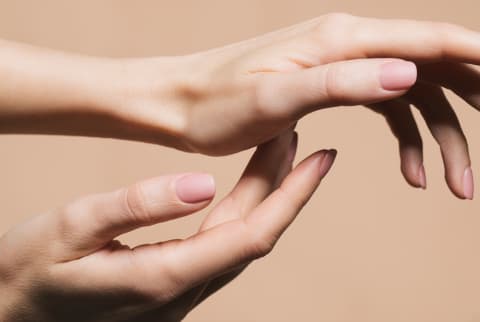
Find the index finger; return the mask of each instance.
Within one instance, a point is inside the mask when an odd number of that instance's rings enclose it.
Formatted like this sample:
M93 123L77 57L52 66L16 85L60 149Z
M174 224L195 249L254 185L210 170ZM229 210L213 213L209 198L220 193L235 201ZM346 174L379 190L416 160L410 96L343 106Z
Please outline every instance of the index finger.
M129 256L134 272L121 265L114 264L114 270L121 269L120 275L125 274L136 276L141 275L145 281L146 293L154 293L169 290L170 295L180 294L199 283L208 280L259 257L266 255L272 248L279 237L295 218L303 206L309 199L332 165L335 157L334 153L330 151L322 151L314 154L299 164L287 177L280 188L274 192L246 218L233 220L199 233L185 240L179 240L153 245L146 245L135 249L134 256ZM163 281L160 284L151 281Z

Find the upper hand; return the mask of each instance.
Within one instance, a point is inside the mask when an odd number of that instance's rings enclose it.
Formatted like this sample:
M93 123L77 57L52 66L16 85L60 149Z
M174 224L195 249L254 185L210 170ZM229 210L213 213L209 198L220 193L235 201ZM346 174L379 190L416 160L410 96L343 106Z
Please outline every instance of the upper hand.
M385 20L361 18L343 14L329 14L307 22L226 47L175 59L132 60L134 80L148 90L129 97L128 105L136 109L127 108L128 114L146 129L142 140L156 142L155 129L161 127L174 137L170 145L183 150L213 155L222 155L236 152L255 146L272 138L310 112L323 108L341 105L367 105L385 115L400 144L402 172L409 183L417 187L426 187L426 179L422 159L422 142L408 105L412 104L420 110L433 135L440 145L445 165L446 179L451 190L460 198L473 198L473 186L467 142L457 119L442 91L442 87L451 89L475 108L480 107L480 74L468 64L480 64L480 34L452 24L401 20ZM159 75L172 75L174 85L166 86L158 80ZM418 67L418 76L415 65L403 60L414 62Z

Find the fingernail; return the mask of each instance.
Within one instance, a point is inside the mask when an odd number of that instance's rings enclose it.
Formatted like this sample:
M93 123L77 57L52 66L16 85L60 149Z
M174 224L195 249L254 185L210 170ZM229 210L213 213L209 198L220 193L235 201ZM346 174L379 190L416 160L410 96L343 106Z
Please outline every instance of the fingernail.
M333 149L330 150L326 152L321 161L319 166L321 175L322 177L326 175L332 166L337 154L337 151Z
M297 152L298 142L298 134L297 132L293 132L293 135L292 140L289 147L288 153L288 157L289 163L292 163L294 160Z
M191 175L186 175L178 179L175 184L176 186L176 193L180 200L186 203L197 203L209 200L214 196L215 192L215 184L214 180L212 176L208 174L189 174Z
M420 186L422 189L426 189L427 186L426 181L426 177L424 165L421 165L419 169L418 176Z
M466 199L473 200L474 196L474 184L473 173L472 169L469 167L465 170L463 180L464 192L464 196Z
M380 77L380 82L383 89L390 91L401 91L409 89L416 82L417 76L417 69L415 64L411 62L405 61L396 61L394 62L387 63L381 66Z

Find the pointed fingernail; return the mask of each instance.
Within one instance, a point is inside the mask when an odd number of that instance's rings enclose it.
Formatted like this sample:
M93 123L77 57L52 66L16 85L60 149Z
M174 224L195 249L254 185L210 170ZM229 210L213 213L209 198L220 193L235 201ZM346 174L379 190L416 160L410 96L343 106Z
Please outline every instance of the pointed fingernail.
M417 77L417 69L415 64L411 62L405 61L393 61L385 64L381 66L380 77L380 83L383 89L390 91L402 91L408 89L415 84Z
M205 201L212 199L215 194L215 184L214 180L212 176L208 174L190 174L179 178L175 183L176 187L176 194L180 200L186 203L197 203Z
M427 186L426 181L426 175L424 165L422 164L419 169L418 176L420 186L422 189L426 189Z
M332 166L334 162L335 158L336 160L337 151L333 149L329 150L328 150L322 159L319 166L321 175L322 177L326 175Z
M470 166L465 170L463 180L464 196L466 199L473 200L474 196L474 185L473 172Z

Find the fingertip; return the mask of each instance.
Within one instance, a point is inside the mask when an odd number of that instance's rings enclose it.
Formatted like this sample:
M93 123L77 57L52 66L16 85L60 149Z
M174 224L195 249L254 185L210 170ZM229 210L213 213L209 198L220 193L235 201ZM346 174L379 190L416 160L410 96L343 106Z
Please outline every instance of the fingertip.
M190 204L195 204L203 202L212 200L215 195L216 189L215 181L212 175L204 173L192 173L194 174L189 174L179 177L175 182L176 195L182 202Z
M463 181L464 197L469 200L473 200L474 196L474 185L473 172L471 168L472 167L467 167L464 172Z
M462 200L473 200L474 196L474 183L473 172L470 166L466 166L465 168L459 167L448 167L447 165L445 172L445 179L448 186L451 192L458 198Z
M461 200L467 200L468 198L465 192L465 184L463 181L464 178L462 176L458 177L461 178L456 180L455 179L448 176L446 176L446 179L447 185L452 194L456 197Z
M330 149L329 152L331 154L332 154L334 160L335 160L337 155L338 155L338 150L334 149Z
M331 150L323 150L319 152L318 159L318 164L319 174L320 178L322 178L326 176L326 175L330 170L336 158L338 152L334 149L329 149Z
M414 85L417 79L417 69L416 65L412 62L400 60L390 62L383 64L380 68L380 84L384 90L393 91L403 91L407 90Z
M421 153L418 155L408 154L405 150L401 150L401 171L405 179L409 185L415 188L426 189L427 185L427 182L425 169L421 159Z
M423 167L423 165L421 165L418 169L417 171L413 170L408 170L402 169L402 173L404 177L408 184L414 188L426 190L426 176L425 171Z
M418 179L419 187L423 189L424 190L426 190L427 186L427 183L425 169L424 165L422 164L419 168L418 175Z

